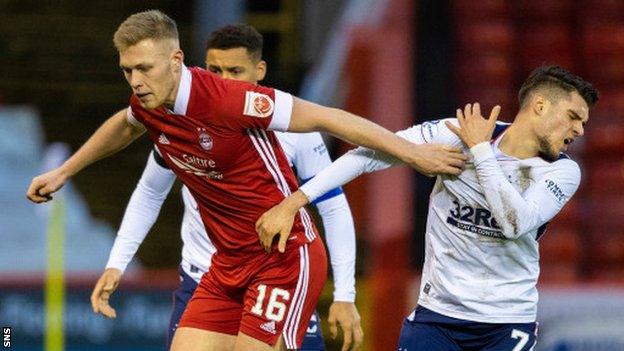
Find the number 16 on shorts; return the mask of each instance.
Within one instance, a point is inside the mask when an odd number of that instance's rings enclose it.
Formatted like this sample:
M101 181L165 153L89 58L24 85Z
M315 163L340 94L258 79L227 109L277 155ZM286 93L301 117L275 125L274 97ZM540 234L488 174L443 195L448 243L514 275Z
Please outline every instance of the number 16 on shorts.
M276 322L281 322L285 315L287 307L286 303L290 300L290 295L289 291L275 287L268 287L264 284L259 284L257 288L258 294L255 304L251 310L252 313Z

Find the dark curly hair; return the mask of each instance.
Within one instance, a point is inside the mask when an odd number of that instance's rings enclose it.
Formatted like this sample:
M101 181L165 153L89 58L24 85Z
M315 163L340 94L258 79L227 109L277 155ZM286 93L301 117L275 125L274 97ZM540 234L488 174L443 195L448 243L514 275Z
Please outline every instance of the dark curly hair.
M547 90L551 97L548 98L552 100L552 94L557 94L556 90L568 92L577 91L590 108L598 101L599 97L598 91L590 83L566 70L556 65L545 65L539 67L534 70L523 84L518 93L519 106L523 107L531 93L538 90Z
M207 49L219 49L224 50L242 47L246 48L250 56L256 60L260 60L262 56L263 42L263 37L254 27L244 24L236 24L222 27L212 32L207 42Z

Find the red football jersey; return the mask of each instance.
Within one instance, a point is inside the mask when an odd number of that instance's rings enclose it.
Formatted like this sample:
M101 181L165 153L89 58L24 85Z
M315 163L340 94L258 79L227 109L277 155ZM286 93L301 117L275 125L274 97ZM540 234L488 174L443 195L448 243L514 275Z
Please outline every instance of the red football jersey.
M142 109L135 94L131 98L127 116L142 123L167 164L190 190L196 200L204 224L217 251L212 263L234 264L249 259L250 255L264 254L255 229L255 223L262 214L298 188L296 178L272 130L284 130L288 127L292 110L292 96L278 90L244 82L224 79L203 69L183 67L182 76L173 112L162 106L154 110ZM316 230L307 212L303 209L296 218L287 247L292 250L316 238Z

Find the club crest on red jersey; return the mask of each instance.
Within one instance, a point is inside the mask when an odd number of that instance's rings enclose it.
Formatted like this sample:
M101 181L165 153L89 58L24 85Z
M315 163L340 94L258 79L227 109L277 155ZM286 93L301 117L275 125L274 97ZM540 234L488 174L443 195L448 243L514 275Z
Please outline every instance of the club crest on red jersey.
M268 95L250 91L246 91L245 104L243 114L248 116L264 118L270 116L273 112L274 106L274 102Z
M204 150L208 150L212 149L213 145L213 140L208 133L207 133L205 128L197 128L199 134L198 139L199 137L199 144Z

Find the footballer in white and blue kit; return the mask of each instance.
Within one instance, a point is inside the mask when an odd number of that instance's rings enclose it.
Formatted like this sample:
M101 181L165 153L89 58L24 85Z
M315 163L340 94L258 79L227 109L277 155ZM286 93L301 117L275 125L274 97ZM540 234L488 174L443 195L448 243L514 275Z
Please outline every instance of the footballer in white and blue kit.
M123 273L150 229L155 222L161 207L175 180L175 175L167 166L155 148L150 155L142 176L129 202L108 261L106 268L116 268ZM314 203L323 222L335 281L334 300L354 303L355 299L355 257L356 251L354 226L349 206L341 188L337 187L327 192ZM181 316L203 274L209 269L212 256L216 251L207 234L201 219L196 201L184 185L182 191L184 210L181 232L183 243L180 273L180 286L174 293L174 304L168 332L168 343L170 343ZM290 163L303 182L314 176L323 168L332 163L320 133L308 133L302 134L276 132L279 142ZM318 314L314 313L310 322L302 346L301 350L325 350Z
M437 143L460 147L469 158L460 176L438 176L430 198L426 234L425 259L417 308L404 320L398 347L399 351L430 350L532 350L536 342L537 332L536 314L538 297L536 286L539 274L539 240L547 224L562 208L578 188L581 176L579 165L563 153L574 139L583 135L589 109L598 99L597 92L589 83L557 66L542 66L535 70L519 91L520 110L513 124L494 122L499 110L489 121L481 118L479 105L468 105L465 111L458 110L458 118L427 122L398 132L400 136L416 144ZM379 152L360 147L347 153L299 189L311 202L327 190L346 183L362 174L381 170L400 164L398 160ZM475 141L470 138L470 132L483 135ZM294 194L277 206L282 206L298 196ZM491 129L485 130L486 121Z

